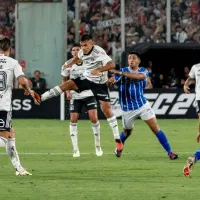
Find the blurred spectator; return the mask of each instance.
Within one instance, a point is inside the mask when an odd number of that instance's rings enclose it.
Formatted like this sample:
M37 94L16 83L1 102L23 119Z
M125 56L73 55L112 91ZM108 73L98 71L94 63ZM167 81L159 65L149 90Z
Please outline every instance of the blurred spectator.
M159 81L159 77L158 74L153 71L152 61L149 61L148 64L149 65L145 68L148 70L149 74L150 81L153 87L153 88L157 88L160 87Z
M185 83L185 82L189 75L190 70L188 66L185 66L184 69L183 74L180 81L180 86L183 87L183 86ZM195 88L195 82L193 79L190 84L190 88Z
M175 39L177 43L184 43L188 37L188 36L184 30L183 32L183 29L179 24L176 28L176 33L174 39Z
M32 88L35 89L43 89L43 90L47 88L46 81L45 79L40 77L41 72L38 70L37 69L34 73L34 77L30 78L30 79L32 83Z
M175 68L171 68L170 71L169 75L166 77L166 83L165 81L166 84L162 87L167 88L178 88L179 86L179 82L175 72Z
M16 1L14 0L0 0L0 35L4 35L10 37L12 44L12 49L11 56L14 57L15 55L15 49L14 51L15 45L15 5Z

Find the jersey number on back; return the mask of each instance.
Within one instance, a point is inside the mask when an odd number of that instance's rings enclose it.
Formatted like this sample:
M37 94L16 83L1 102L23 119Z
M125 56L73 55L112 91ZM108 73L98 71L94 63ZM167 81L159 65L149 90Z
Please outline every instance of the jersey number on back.
M0 71L0 91L4 91L6 88L7 79L7 75L4 71Z

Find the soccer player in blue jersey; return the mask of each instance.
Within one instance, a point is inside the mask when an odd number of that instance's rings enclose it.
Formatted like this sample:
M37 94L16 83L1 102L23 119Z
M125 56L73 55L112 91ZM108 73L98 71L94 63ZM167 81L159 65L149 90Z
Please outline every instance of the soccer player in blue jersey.
M112 70L110 71L115 75L109 79L109 82L118 84L119 100L120 104L123 111L122 116L123 130L120 136L121 141L124 143L131 134L134 125L134 121L139 117L146 122L146 123L150 128L156 136L160 143L166 151L170 159L174 160L178 158L178 155L172 152L170 145L165 134L158 125L156 117L148 101L144 96L144 89L146 85L146 81L149 75L147 70L143 67L139 67L140 62L140 58L134 53L130 53L128 57L128 61L129 67L121 68L120 71ZM120 153L119 157L122 155Z

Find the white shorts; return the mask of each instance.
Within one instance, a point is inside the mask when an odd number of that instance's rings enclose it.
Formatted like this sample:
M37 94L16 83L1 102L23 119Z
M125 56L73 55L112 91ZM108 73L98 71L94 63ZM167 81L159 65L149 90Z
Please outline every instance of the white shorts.
M124 130L125 129L132 129L134 125L134 121L139 117L143 120L145 121L155 117L155 114L151 107L149 103L147 101L147 103L138 109L137 110L127 111L123 111L122 116L122 121Z

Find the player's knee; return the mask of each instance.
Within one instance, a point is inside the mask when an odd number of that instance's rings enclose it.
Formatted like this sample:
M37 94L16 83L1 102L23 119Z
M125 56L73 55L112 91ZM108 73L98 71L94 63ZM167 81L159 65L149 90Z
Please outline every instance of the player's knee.
M106 118L110 118L113 117L113 113L112 112L111 107L106 107L108 108L102 108L102 110Z
M130 136L132 133L132 129L125 129L124 132L125 137L126 136Z
M160 129L159 126L155 125L157 126L154 126L150 127L153 133L156 134L158 133Z
M98 118L96 117L90 117L90 120L91 122L96 124L98 122Z

